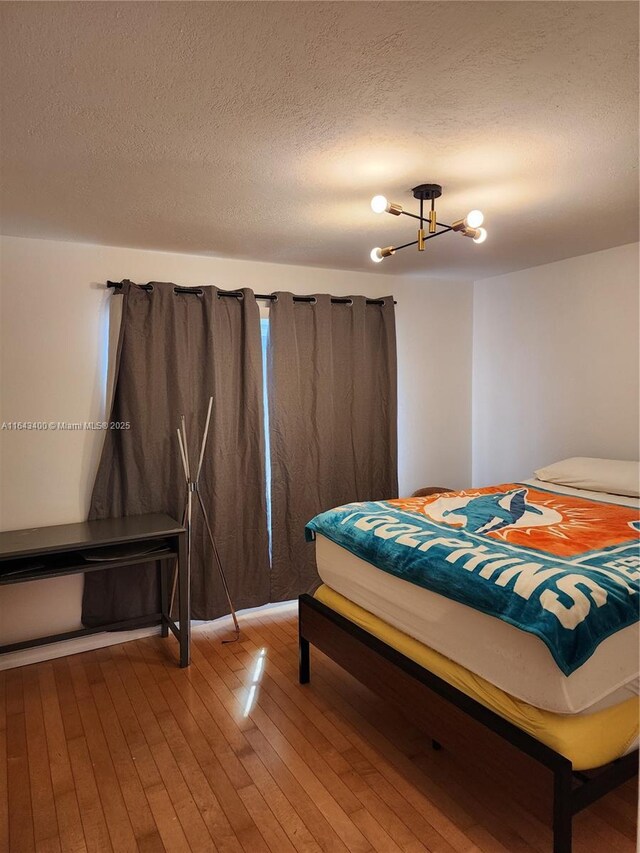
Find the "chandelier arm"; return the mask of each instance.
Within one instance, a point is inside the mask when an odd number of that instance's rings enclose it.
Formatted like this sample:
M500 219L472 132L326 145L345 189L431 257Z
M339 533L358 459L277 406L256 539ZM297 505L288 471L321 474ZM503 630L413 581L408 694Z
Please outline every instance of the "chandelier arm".
M402 215L406 215L410 217L415 219L420 220L420 216L403 210L402 212L401 210ZM437 222L437 225L443 228L451 229L451 226L444 224L446 223Z
M439 236L452 230L450 226L445 226L444 229L434 234L429 235L424 237L425 241ZM415 245L420 241L415 240L414 241L403 244L394 248L394 252L396 252L407 247Z
M393 247L394 252L396 252L407 247L409 247L417 244L419 240L414 240L414 241L395 247Z
M443 230L437 232L429 235L424 238L425 240L432 239L446 233L451 230L453 230L448 226L444 226ZM438 225L441 223L437 223Z

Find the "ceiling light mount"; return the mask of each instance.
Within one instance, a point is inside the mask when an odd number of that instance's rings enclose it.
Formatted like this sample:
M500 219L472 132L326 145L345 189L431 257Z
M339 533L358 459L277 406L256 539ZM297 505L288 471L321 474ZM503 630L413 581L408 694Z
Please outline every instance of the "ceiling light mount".
M434 200L442 196L442 186L437 184L425 183L413 187L411 191L415 199L419 200L419 213L415 214L404 210L401 205L390 202L383 195L375 195L371 201L371 209L376 213L386 212L397 216L406 215L419 221L417 239L396 247L376 248L372 250L370 256L372 261L378 263L391 256L397 251L412 246L417 246L418 251L424 251L426 241L452 231L473 239L473 243L480 244L487 239L487 231L481 227L484 221L484 214L479 210L475 209L469 212L465 218L454 221L450 226L438 221ZM425 212L424 205L425 201L430 203L430 209Z
M442 194L442 187L437 184L432 184L424 183L412 188L411 192L416 199L421 200L426 200L430 201L439 198Z

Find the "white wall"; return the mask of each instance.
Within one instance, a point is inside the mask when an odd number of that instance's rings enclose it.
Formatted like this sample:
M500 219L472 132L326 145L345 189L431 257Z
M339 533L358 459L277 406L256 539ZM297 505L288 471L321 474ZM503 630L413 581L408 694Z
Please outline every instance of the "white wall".
M472 286L408 278L395 289L397 326L399 419L399 467L400 493L406 495L425 485L438 485L461 489L469 486L471 481L472 321Z
M638 459L639 421L638 415L639 349L638 244L631 244L474 283L473 361L473 483L478 486L515 480L530 476L537 467L571 456L596 456L621 459Z
M309 268L50 241L3 237L0 243L0 421L96 421L105 418L105 385L109 348L109 306L120 302L104 286L106 279L165 280L187 285L214 284L229 289L246 285L261 293L285 289L300 293L324 292L396 297L399 368L399 457L401 494L431 483L461 487L469 484L471 472L471 372L472 284L466 283ZM103 436L100 432L19 432L0 430L0 530L66 523L85 519ZM82 578L71 577L0 588L0 643L79 627ZM118 331L111 323L111 338Z

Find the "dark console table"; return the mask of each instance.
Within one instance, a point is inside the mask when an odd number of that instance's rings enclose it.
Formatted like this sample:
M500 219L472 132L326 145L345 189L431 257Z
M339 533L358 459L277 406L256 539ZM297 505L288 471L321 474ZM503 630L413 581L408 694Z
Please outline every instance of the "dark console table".
M142 515L4 532L0 533L0 586L111 568L133 567L150 562L157 562L160 585L160 612L141 617L0 646L0 654L12 651L105 631L131 629L160 623L162 636L167 637L170 629L179 641L181 668L190 664L190 580L188 575L186 529L164 513ZM178 564L179 627L171 618L170 609L169 571L177 558Z

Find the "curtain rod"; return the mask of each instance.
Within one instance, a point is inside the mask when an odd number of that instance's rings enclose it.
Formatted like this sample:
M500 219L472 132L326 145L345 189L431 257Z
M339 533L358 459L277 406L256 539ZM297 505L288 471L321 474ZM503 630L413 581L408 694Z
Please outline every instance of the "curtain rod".
M204 291L199 287L185 287L175 286L174 293L179 293L201 295ZM128 279L120 282L107 281L106 287L114 289L117 294L122 291L122 288L125 283L130 283ZM237 290L228 291L218 290L218 296L241 298L243 295L241 291ZM316 300L314 296L293 296L293 302L314 303ZM352 304L351 297L332 297L331 302L335 304ZM255 294L256 299L271 301L277 301L277 294ZM366 299L366 304L375 305L384 305L384 299ZM144 290L148 291L153 289L153 284L142 284L137 286ZM395 300L393 304L398 304Z

